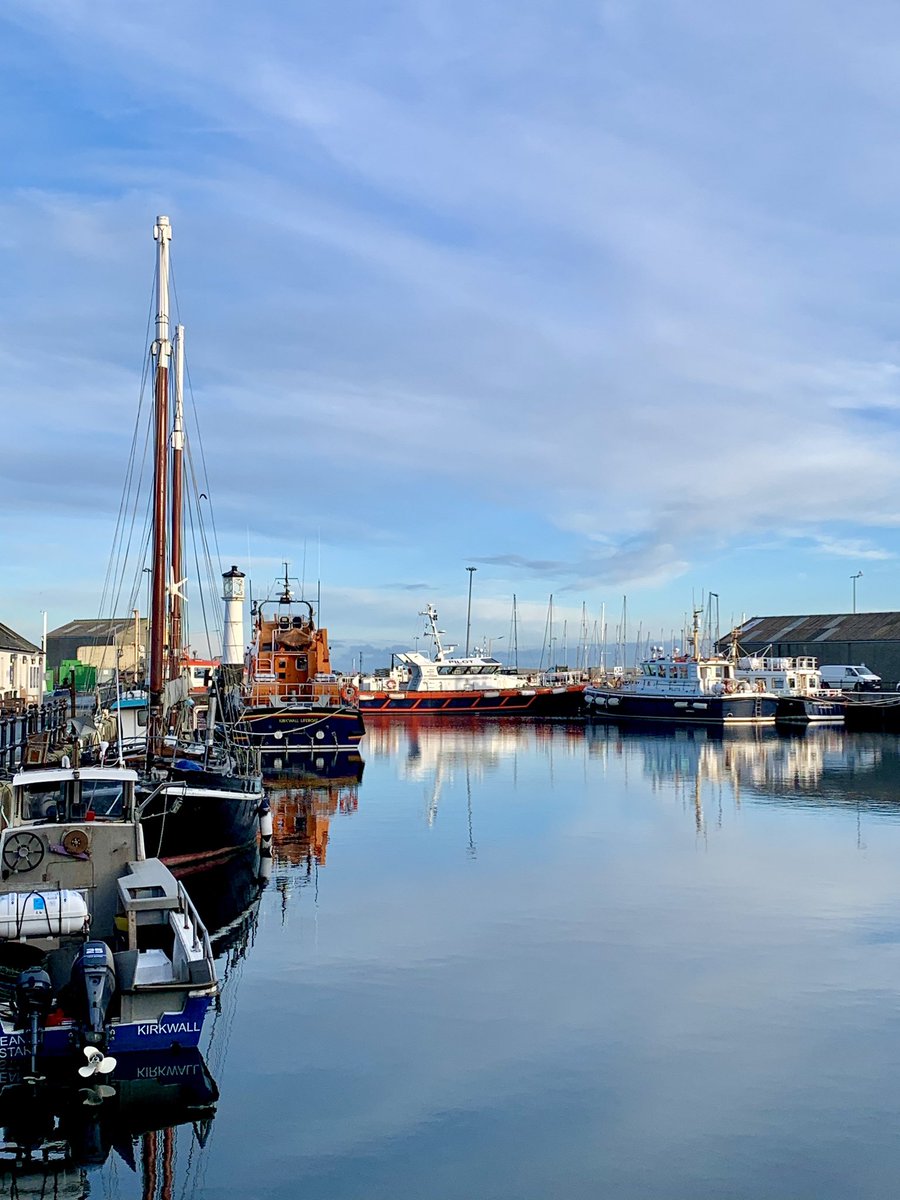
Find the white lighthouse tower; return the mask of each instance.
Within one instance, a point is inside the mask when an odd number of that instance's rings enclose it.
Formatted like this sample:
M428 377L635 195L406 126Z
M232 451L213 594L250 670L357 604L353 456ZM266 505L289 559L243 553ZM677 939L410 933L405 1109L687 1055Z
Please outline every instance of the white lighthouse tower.
M245 574L238 569L236 565L232 565L230 571L223 574L223 598L225 602L225 613L222 658L223 666L242 665L244 660L243 606L245 597L244 584Z

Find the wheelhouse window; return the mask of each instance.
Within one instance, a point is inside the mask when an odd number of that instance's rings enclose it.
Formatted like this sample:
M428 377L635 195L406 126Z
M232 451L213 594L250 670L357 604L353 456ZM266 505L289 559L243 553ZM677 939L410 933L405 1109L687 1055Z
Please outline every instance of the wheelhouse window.
M121 819L124 813L124 786L120 781L97 780L84 780L81 784L81 806L84 813L93 813L96 818L115 820Z
M22 819L33 821L42 820L54 821L64 815L66 799L66 783L61 783L33 784L24 790L22 801Z

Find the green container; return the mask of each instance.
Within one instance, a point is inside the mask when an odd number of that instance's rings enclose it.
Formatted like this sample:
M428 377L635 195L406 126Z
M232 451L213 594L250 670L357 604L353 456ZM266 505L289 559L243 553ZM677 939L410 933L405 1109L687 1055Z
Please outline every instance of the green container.
M59 669L59 687L70 687L73 676L76 692L89 692L94 690L96 686L96 668L82 663L78 660L62 660Z

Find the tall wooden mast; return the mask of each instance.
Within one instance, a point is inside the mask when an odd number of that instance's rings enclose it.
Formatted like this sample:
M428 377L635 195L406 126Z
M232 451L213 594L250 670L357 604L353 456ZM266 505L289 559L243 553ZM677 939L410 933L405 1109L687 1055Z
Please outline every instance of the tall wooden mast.
M154 227L154 237L157 243L157 299L156 336L152 349L155 365L154 412L154 464L150 626L148 760L160 752L163 734L163 694L165 682L166 605L167 589L166 525L167 521L168 375L171 352L169 337L169 243L171 239L171 228L168 216L159 216Z
M174 420L172 433L171 516L170 552L171 577L169 591L169 678L174 678L179 674L183 635L182 607L183 597L181 590L182 578L183 484L184 418L183 413L184 343L184 326L179 324L175 329L174 350L175 363Z

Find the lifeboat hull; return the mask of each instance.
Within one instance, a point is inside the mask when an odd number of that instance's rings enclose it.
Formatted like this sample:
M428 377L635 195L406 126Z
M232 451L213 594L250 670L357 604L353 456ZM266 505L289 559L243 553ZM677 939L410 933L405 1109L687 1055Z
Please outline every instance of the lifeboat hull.
M365 731L362 716L356 707L320 707L315 705L301 708L244 707L235 728L237 737L262 753L264 765L267 756L320 751L343 751L357 749Z

